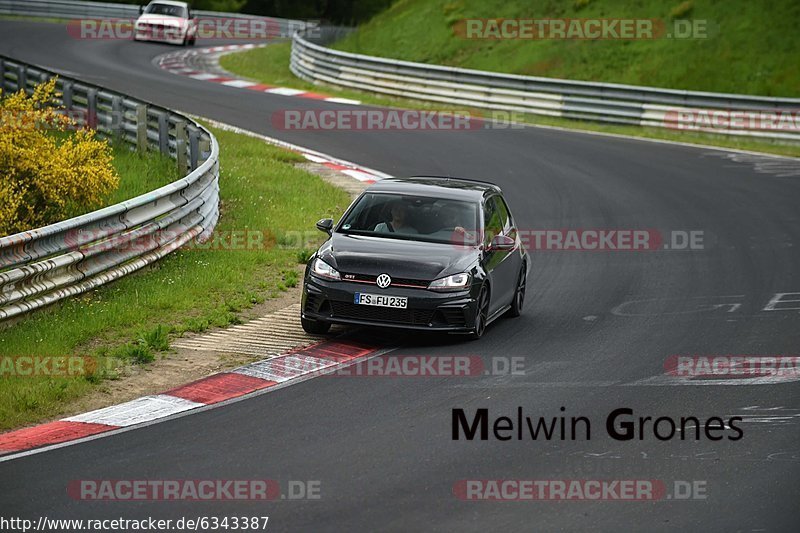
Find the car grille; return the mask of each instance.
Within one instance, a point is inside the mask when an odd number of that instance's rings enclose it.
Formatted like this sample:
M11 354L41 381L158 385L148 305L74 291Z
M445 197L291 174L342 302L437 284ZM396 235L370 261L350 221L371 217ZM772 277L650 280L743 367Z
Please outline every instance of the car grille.
M401 309L384 307L360 305L347 302L331 301L332 317L366 320L397 323L415 325L426 325L430 324L433 318L434 310L408 309Z
M438 321L439 317L446 323L451 326L466 326L466 320L465 313L463 308L441 308L436 312L441 314L434 319Z
M180 36L182 31L180 27L172 25L168 25L148 23L139 23L136 27L136 32L145 33L149 36L154 37L176 37Z
M310 292L306 293L305 311L312 312L318 312L320 306L320 302L322 299L321 295Z
M426 289L430 283L430 281L405 278L398 278L392 277L391 286L399 287L420 288ZM377 276L373 275L345 273L342 276L343 280L356 282L376 284Z

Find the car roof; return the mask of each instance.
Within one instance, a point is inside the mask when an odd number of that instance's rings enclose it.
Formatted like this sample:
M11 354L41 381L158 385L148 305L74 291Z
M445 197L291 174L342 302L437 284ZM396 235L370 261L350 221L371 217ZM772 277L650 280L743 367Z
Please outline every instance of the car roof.
M490 193L503 193L498 186L488 182L443 176L414 176L405 178L389 178L377 181L366 190L370 192L380 192L419 195L427 195L463 199L479 200Z

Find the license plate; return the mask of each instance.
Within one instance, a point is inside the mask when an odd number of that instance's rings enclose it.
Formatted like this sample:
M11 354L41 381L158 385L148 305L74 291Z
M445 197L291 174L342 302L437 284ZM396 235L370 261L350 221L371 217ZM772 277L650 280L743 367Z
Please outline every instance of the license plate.
M354 298L355 304L376 306L396 308L407 308L407 297L401 297L361 293L355 293Z

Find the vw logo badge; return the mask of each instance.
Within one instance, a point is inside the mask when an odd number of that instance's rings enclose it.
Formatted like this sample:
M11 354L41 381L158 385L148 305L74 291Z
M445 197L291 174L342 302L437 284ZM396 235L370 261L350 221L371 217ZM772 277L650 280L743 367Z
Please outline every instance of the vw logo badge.
M382 274L377 277L377 278L376 282L379 288L387 288L391 283L391 279L389 275L387 274Z

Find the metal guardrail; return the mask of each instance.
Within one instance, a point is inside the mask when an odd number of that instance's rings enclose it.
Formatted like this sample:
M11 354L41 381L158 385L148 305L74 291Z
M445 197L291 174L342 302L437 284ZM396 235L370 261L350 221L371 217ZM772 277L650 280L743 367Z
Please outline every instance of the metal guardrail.
M73 18L90 17L127 18L139 16L139 6L135 5L101 2L86 2L70 0L0 0L0 13L26 16L60 18Z
M122 19L135 20L139 15L139 6L131 4L122 4L103 2L92 2L77 0L0 0L0 14L49 18L78 19L82 18L103 19ZM277 32L287 38L296 31L305 29L315 25L304 21L247 15L239 13L231 13L197 10L192 10L194 15L201 19L257 19L269 21L270 25L270 32Z
M800 98L779 98L665 89L652 87L578 81L507 74L403 61L338 51L309 41L298 32L293 38L290 68L294 74L305 80L382 94L468 107L640 126L652 126L800 141ZM784 118L770 124L770 118L777 115ZM727 119L727 126L719 122Z
M60 75L56 85L61 94L59 103L71 111L70 116L88 119L101 135L143 151L150 148L174 158L185 177L170 184L132 199L80 216L44 227L0 238L0 322L64 298L90 290L144 267L194 239L202 241L209 237L219 217L219 147L216 138L198 123L180 114L110 90ZM35 85L57 75L53 73L0 55L0 86L5 93L24 89L30 94Z

